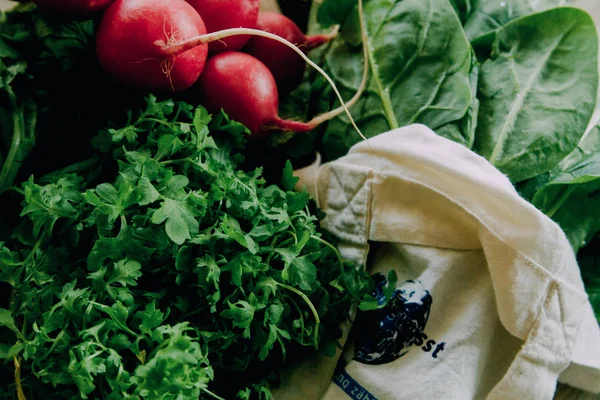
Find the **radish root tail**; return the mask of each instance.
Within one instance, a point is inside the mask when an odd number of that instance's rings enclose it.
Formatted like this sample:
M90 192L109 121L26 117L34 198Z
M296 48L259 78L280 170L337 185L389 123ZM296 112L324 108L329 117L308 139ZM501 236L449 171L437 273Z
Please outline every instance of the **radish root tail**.
M368 39L364 19L363 0L358 0L358 9L359 17L363 48L363 73L360 85L354 96L344 106L344 103L339 107L324 114L317 116L308 123L318 125L343 113L346 107L349 108L356 104L356 102L360 99L366 88L368 80L369 74L368 45L367 43ZM361 137L368 143L368 139L361 135Z
M174 57L199 45L223 39L231 36L244 35L249 35L265 37L279 42L294 50L307 63L321 74L331 86L341 104L340 108L329 112L308 122L313 128L322 123L333 118L341 113L345 112L355 130L363 140L367 141L367 139L358 127L340 93L336 85L329 75L320 67L315 63L299 48L285 39L277 35L267 32L261 30L245 28L233 28L199 36L172 44L166 43L163 41L156 41L155 44L160 50L165 57ZM363 93L358 93L353 97L358 98ZM361 0L358 1L362 5Z
M174 67L176 59L174 57L170 57L161 61L161 69L169 81L169 83L173 92L175 91L175 88L173 82L172 75L172 71Z

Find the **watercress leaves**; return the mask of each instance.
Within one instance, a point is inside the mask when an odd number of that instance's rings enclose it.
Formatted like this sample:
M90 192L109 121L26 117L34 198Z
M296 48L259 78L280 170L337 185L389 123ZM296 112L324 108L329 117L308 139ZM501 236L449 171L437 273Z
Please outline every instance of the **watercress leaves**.
M10 311L2 308L0 308L0 326L3 326L8 328L17 333L18 329L12 316Z
M160 208L153 213L151 221L155 224L161 224L166 221L165 227L167 234L172 241L178 244L183 244L185 240L190 239L192 234L198 233L199 223L196 217L201 214L185 200L179 201L166 198Z
M0 244L0 278L14 291L10 308L0 308L0 358L22 357L22 383L46 398L168 399L199 398L202 393L216 393L223 398L246 397L268 400L268 383L289 352L324 346L328 348L338 339L340 322L348 318L349 306L367 294L371 280L365 273L339 261L335 248L322 238L306 194L291 191L296 181L290 164L285 168L281 186L266 183L259 170L241 170L244 128L220 113L213 121L204 108L150 98L142 112L130 112L126 125L102 130L94 142L101 144L112 167L92 180L85 168L77 173L46 175L43 185L31 179L23 184L22 220L10 248ZM0 365L0 376L13 376L10 364ZM6 385L14 392L14 382Z

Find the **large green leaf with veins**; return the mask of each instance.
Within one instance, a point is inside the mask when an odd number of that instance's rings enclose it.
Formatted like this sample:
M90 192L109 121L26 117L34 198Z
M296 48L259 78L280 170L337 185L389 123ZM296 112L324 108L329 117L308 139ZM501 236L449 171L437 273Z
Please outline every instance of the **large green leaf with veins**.
M464 28L468 38L472 40L489 32L499 28L511 21L520 17L567 4L568 0L450 0L455 3L458 11L464 21Z
M462 118L471 104L472 95L469 83L469 74L471 70L471 50L455 11L447 0L372 0L365 3L365 17L368 36L368 60L371 71L367 91L352 109L352 113L364 134L369 137L403 126L415 123L421 123L435 129ZM363 70L363 52L361 47L358 22L355 9L342 27L342 37L335 41L325 55L325 67L340 88L345 98L351 98L359 87ZM360 140L344 115L329 122L324 133L325 158L332 159L344 155L351 146ZM325 88L316 94L319 99L329 100L330 106L335 101L330 89ZM332 1L324 3L324 8Z
M519 182L552 170L564 158L575 149L585 131L595 107L598 81L598 41L594 23L588 14L579 9L563 7L524 17L511 22L481 41L491 43L491 48L480 69L478 95L480 110L474 146L474 150L486 158L514 182ZM480 57L484 52L479 48Z

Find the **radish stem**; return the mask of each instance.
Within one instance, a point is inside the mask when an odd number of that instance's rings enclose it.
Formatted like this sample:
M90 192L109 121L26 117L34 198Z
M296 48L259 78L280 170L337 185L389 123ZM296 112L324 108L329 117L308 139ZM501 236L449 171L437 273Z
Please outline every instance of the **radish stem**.
M358 0L358 7L360 26L363 45L363 73L360 86L354 96L344 106L344 103L339 107L316 117L307 123L316 126L337 116L344 112L345 109L353 106L360 98L366 88L369 70L368 50L367 43L368 39L364 19L364 14L362 0ZM364 141L368 139L363 137Z
M245 28L235 28L233 29L228 29L204 35L197 36L186 40L168 44L161 40L155 42L155 45L159 47L159 53L167 57L174 57L197 46L229 37L239 35L251 35L265 37L279 42L291 48L305 60L309 65L317 70L327 81L333 89L341 104L342 112L346 113L353 127L363 140L367 140L356 124L333 80L329 76L324 70L308 58L304 52L292 43L281 37L261 30ZM314 120L306 124L314 129L318 124ZM338 113L334 115L332 113L328 119L320 119L319 124L340 114Z
M299 46L306 52L307 52L320 46L325 43L330 41L336 38L339 32L339 25L335 25L334 29L329 33L308 36L306 42Z

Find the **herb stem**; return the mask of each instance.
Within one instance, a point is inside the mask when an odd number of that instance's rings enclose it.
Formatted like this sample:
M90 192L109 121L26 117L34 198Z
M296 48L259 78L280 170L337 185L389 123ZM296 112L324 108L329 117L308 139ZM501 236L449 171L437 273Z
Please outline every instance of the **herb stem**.
M44 356L40 357L37 357L37 361L40 361L46 359L54 350L59 343L66 331L66 328L63 328L61 331L52 342L52 344L49 349ZM98 345L100 345L99 342Z
M206 388L202 388L202 391L209 395L215 399L220 400L225 400L225 399L219 396Z
M184 321L191 316L199 314L209 308L209 306L208 305L199 308L193 311L191 311L183 315L183 316L179 319Z
M129 334L135 337L139 338L139 335L137 334L128 327L122 322L116 319L113 319L114 323L124 331ZM110 317L110 314L107 310L112 308L105 305L98 303L94 301L90 301L90 304L94 305L99 310L103 312L108 314Z
M272 250L275 246L276 242L278 238L277 236L274 236L271 242L270 249L268 250L269 252L266 262L267 265L271 265L270 264L273 254L276 254Z
M28 262L30 258L34 256L37 251L41 246L41 244L44 238L44 235L41 235L39 239L37 241L33 248L25 259L23 263L24 265Z
M43 234L38 240L31 251L24 260L22 264L22 267L16 277L14 277L14 284L11 290L10 298L9 303L9 310L11 314L15 312L14 308L16 300L17 292L16 287L17 283L21 276L22 272L26 267L26 265L29 260L35 253L40 247L43 239ZM25 334L26 330L26 318L24 318L21 332L17 333L17 336L19 336L19 339L26 342Z
M170 127L173 125L169 123L156 118L151 118L147 117L149 118L142 118L137 121L136 122L135 124L136 126L141 123L146 122L152 122L161 124L165 126Z
M305 325L304 317L303 313L298 304L294 300L290 299L291 302L294 307L298 313L301 320L301 326L304 327ZM305 329L302 330L302 335L300 343L303 345L306 345L305 337L304 332Z
M315 235L311 235L312 239L317 241L328 247L333 251L337 258L339 262L341 267L344 265L342 257L338 250L335 246L323 239Z
M162 55L167 57L179 55L188 50L199 45L208 43L229 37L239 35L250 35L264 37L281 43L296 52L309 65L319 72L325 79L331 87L341 104L341 108L338 114L345 112L352 126L363 140L367 141L367 139L363 134L357 125L336 85L330 76L320 67L315 63L300 49L292 43L285 39L272 33L256 29L242 28L232 28L197 36L171 44L168 44L161 40L154 43ZM329 115L330 120L336 115ZM327 120L319 120L320 124ZM318 126L311 122L313 127Z
M18 165L19 161L17 157L21 149L25 128L21 109L17 106L17 102L14 93L9 89L9 95L13 108L12 117L13 115L13 134L10 147L6 159L0 172L0 195L12 185L20 166Z
M15 355L13 358L15 369L14 375L18 400L26 400L26 397L23 390L21 379L21 366L20 362Z
M101 161L99 157L95 155L82 161L73 164L61 169L52 172L41 177L38 181L38 183L49 183L53 182L49 179L52 175L58 175L60 176L72 173L81 173L93 167ZM23 191L20 192L23 193Z
M187 162L191 162L192 161L188 158L183 158L185 159L176 159L164 161L161 162L161 164L165 166L167 165L183 163Z
M236 176L235 175L235 180L243 187L246 189L253 198L258 199L258 197L255 192L250 189L243 181Z
M312 312L316 322L315 327L314 334L315 348L318 349L319 342L318 337L320 322L320 318L318 313L312 302L310 300L304 293L297 289L291 286L277 282L276 283L277 285L299 295L306 303L308 305Z

